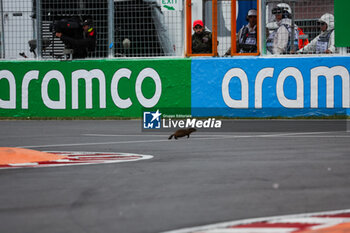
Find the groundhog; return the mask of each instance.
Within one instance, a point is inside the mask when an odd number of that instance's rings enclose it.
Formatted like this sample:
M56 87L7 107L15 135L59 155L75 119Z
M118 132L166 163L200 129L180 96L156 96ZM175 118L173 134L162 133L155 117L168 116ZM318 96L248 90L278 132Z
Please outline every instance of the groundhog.
M169 139L168 137L169 140L172 139L173 135L176 140L179 137L183 137L187 135L187 137L188 139L191 133L196 131L196 129L194 128L187 128L185 129L181 129L177 130L174 134L170 135Z

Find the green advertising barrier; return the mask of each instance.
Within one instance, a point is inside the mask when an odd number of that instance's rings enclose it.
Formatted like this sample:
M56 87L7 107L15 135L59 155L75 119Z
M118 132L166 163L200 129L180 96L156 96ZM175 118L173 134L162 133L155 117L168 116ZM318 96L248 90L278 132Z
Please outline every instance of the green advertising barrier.
M191 102L191 59L148 59L146 60L97 60L75 61L24 61L0 62L0 117L141 117L142 111L148 109L166 108L164 109L183 108L190 112Z
M334 0L334 8L335 38L335 46L338 47L349 47L350 45L350 32L348 28L348 15L350 8L350 2L347 0Z

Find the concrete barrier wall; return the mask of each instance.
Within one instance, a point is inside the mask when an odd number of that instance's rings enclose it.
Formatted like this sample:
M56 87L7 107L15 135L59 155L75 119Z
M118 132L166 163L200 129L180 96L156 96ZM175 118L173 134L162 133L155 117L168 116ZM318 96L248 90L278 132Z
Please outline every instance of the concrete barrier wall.
M350 97L349 77L350 57L271 58L253 57L239 57L235 58L214 58L170 59L112 60L64 61L22 61L0 62L0 117L141 117L143 111L161 109L162 113L175 113L179 109L184 109L183 114L189 113L194 116L253 117L278 117L349 115Z
M110 60L76 61L49 61L15 62L0 62L0 116L7 117L116 117L140 117L144 108L176 106L190 109L190 59L184 59L149 59L147 60Z
M350 57L323 57L301 58L283 58L239 57L241 58L193 59L191 68L192 76L191 80L192 92L192 114L196 116L213 116L217 115L231 117L264 117L275 116L291 117L300 116L345 115L350 105L349 88Z

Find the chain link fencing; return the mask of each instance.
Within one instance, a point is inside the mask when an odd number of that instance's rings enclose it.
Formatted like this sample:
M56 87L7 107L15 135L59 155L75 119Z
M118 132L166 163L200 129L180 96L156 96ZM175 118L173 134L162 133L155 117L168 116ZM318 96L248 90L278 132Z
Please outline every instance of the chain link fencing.
M82 23L87 20L91 21L96 34L96 39L94 48L87 51L86 59L93 59L128 57L183 57L185 48L185 8L186 0L181 0L183 7L177 10L164 10L161 6L161 0L1 0L0 55L1 59L71 59L73 52L70 45L64 42L56 36L57 25L61 25L71 37L82 40ZM260 26L264 29L259 38L262 44L261 55L266 55L270 54L304 56L304 54L323 54L327 53L340 54L349 54L349 48L337 48L333 46L334 40L334 0L262 0L254 2L261 5L260 14L264 14ZM217 7L217 22L218 56L223 56L231 47L231 0L218 0ZM200 14L208 30L212 30L212 0L191 0L196 4L202 6ZM327 27L328 33L321 33L325 21L329 22ZM242 3L250 0L237 0L237 6ZM281 24L281 21L289 21ZM243 11L242 15L248 13ZM237 8L237 12L242 9Z

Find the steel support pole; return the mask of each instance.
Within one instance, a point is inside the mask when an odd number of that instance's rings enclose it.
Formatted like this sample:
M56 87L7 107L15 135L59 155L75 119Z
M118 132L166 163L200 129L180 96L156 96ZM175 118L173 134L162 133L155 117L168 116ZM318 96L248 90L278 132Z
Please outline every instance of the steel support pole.
M114 56L114 46L115 48L114 41L114 34L115 32L114 27L115 29L114 20L114 0L109 0L108 3L108 56L109 58L113 58Z
M41 23L41 0L36 0L36 23L37 31L36 36L37 36L36 40L37 48L37 59L41 59L42 55L42 40Z
M5 35L4 26L4 15L3 0L1 0L1 25L2 23L1 28L1 57L4 58L5 58L5 37L4 33Z

